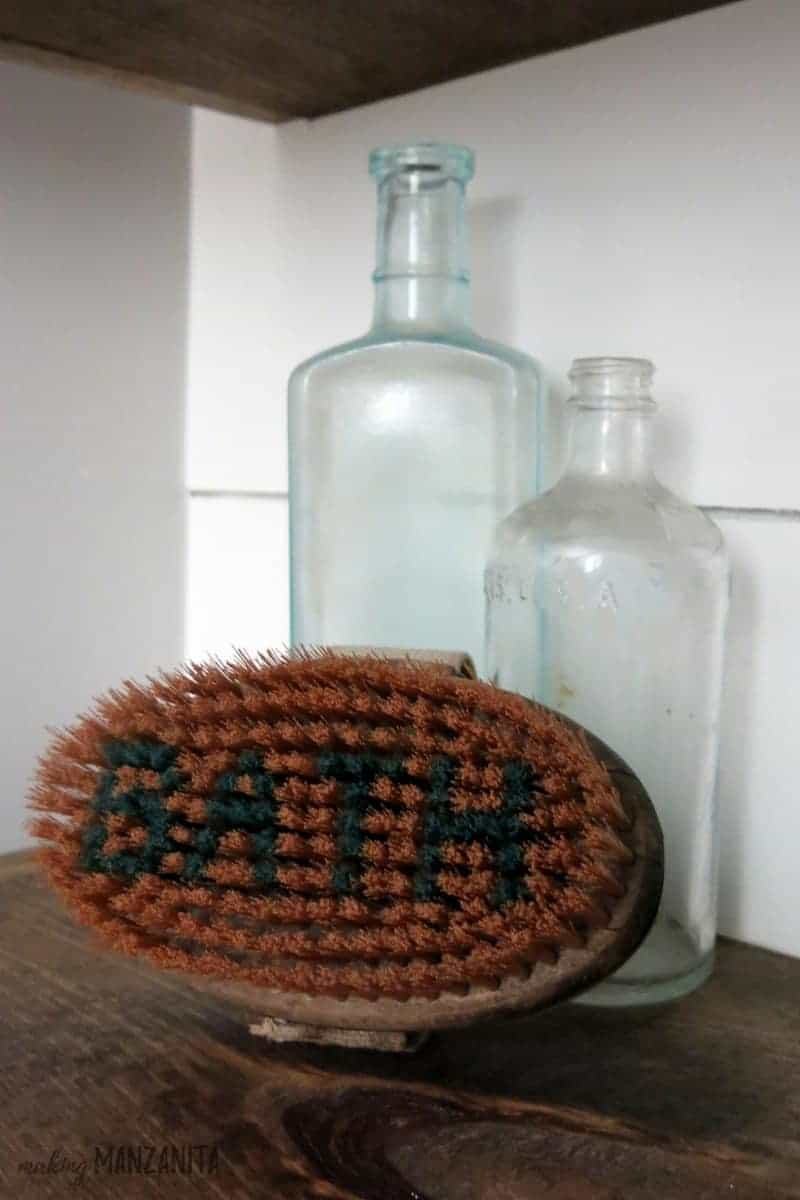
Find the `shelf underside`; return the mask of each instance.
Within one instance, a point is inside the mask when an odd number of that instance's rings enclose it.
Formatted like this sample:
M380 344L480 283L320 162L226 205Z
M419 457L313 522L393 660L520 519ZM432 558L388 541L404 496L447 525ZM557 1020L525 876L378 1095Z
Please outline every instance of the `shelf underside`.
M720 5L728 0L503 0L459 0L454 4L423 0L306 0L302 4L276 0L121 0L30 0L4 6L0 14L0 56L87 73L184 101L277 122L299 117L312 118L396 95L512 62Z

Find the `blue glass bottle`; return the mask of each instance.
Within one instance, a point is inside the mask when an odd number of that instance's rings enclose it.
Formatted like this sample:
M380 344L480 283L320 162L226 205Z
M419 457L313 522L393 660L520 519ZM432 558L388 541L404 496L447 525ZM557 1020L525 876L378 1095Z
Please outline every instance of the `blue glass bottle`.
M295 369L289 383L291 590L292 645L357 644L470 651L480 670L483 662L482 568L496 523L538 490L539 377L535 363L525 355L476 336L470 326L464 190L473 173L473 154L466 148L426 143L375 150L369 165L378 187L378 226L374 321L366 336L321 353Z

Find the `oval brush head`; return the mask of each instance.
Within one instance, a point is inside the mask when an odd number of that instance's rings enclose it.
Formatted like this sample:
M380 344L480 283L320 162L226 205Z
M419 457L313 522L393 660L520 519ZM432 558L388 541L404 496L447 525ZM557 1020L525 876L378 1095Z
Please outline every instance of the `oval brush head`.
M128 683L56 739L40 765L31 800L47 873L79 920L95 928L109 945L157 964L251 987L262 1009L272 1016L366 1029L423 1029L464 1022L495 1011L545 1006L609 974L634 950L654 917L662 880L661 835L650 801L634 776L607 748L545 708L478 682L455 678L443 666L323 653L294 658L240 656L231 663L188 667L142 687Z

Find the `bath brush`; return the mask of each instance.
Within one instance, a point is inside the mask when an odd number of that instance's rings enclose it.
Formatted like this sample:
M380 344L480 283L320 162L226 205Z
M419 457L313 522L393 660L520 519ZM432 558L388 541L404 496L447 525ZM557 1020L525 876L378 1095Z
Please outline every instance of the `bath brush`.
M259 1010L274 1037L284 1021L311 1030L425 1031L553 1004L605 977L633 952L654 918L662 882L662 840L655 813L640 782L610 748L548 709L469 677L450 663L322 651L292 656L236 657L230 664L193 665L140 686L130 682L97 703L94 711L57 736L40 764L31 799L44 869L78 920L92 926L110 947L230 990Z

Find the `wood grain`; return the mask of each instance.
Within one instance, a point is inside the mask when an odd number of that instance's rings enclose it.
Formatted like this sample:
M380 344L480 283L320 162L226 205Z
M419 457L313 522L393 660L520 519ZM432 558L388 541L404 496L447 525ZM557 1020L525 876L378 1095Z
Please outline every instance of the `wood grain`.
M677 1005L637 1017L566 1006L531 1019L435 1035L417 1056L376 1055L363 1051L268 1045L250 1036L237 1005L131 961L101 953L66 918L23 859L0 864L0 1196L62 1197L76 1194L66 1172L23 1179L19 1164L46 1159L56 1150L89 1164L79 1195L136 1199L161 1192L172 1197L367 1200L679 1200L800 1198L800 962L734 943L722 943L717 972L705 989ZM150 1176L93 1173L95 1146L214 1144L220 1161L215 1174Z
M314 0L292 4L281 0L66 0L29 0L0 6L0 54L48 66L97 75L119 84L152 90L175 99L276 121L299 117L314 117L392 96L503 64L716 6L727 0L507 0L462 0L456 5L436 0Z

